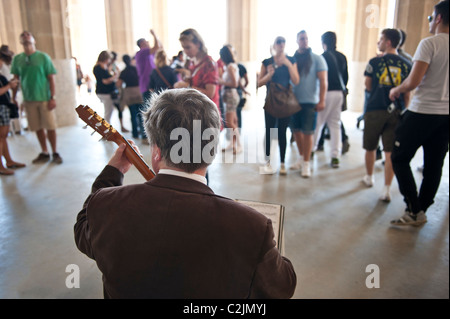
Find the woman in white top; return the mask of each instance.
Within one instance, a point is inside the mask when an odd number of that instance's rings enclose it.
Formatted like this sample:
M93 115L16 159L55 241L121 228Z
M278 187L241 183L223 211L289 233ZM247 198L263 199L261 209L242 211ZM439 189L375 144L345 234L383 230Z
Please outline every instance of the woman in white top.
M222 92L221 92L226 114L225 121L226 119L226 127L233 130L230 145L222 151L233 150L233 154L240 153L242 150L238 125L238 120L236 110L240 100L237 90L239 83L239 70L229 46L224 46L220 51L220 57L226 66L222 78L218 81L222 86Z

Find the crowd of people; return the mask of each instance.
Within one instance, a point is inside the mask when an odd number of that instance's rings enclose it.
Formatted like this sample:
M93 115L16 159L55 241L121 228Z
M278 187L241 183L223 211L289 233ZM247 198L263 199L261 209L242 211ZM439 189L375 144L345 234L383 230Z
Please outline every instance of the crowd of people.
M123 176L132 165L123 154L126 146L120 146L94 184L92 193L78 216L75 231L76 242L80 250L96 260L104 275L105 297L215 297L219 298L252 297L286 298L292 296L297 281L290 261L281 256L271 240L273 235L270 223L250 209L215 195L207 185L207 168L210 162L192 160L194 146L191 141L189 162L175 163L171 157L171 149L176 141L168 139L174 128L183 128L192 133L194 120L201 119L202 129L232 129L230 143L223 151L242 152L240 131L241 123L240 110L245 102L247 80L245 67L238 63L233 47L226 44L220 51L220 61L214 61L199 33L194 29L186 29L178 36L182 50L170 63L159 39L152 29L153 46L145 39L137 40L138 51L134 57L123 55L125 67L121 72L114 63L114 54L102 50L93 71L96 79L96 93L104 108L104 118L109 122L116 107L121 113L126 105L130 111L133 138L140 138L150 143L152 166L158 175L147 184L122 186ZM428 19L432 36L421 41L412 60L400 49L406 36L398 29L383 29L378 44L379 55L368 61L364 74L367 97L364 109L364 144L366 173L361 181L368 187L374 186L374 165L380 138L385 156L384 190L379 199L389 203L391 183L396 175L406 205L405 214L391 224L420 226L427 221L426 211L432 205L441 179L444 160L448 151L449 129L448 65L449 53L449 1L445 0L436 5L433 13ZM324 126L328 127L331 147L330 167L339 168L343 146L348 143L340 113L346 109L348 69L346 56L337 50L337 39L334 31L322 34L323 53L319 55L310 50L307 31L302 30L297 35L298 48L292 57L285 52L286 39L279 35L273 42L271 56L263 61L257 80L257 87L266 86L268 96L270 83L276 83L294 95L302 110L288 116L277 116L264 110L266 134L265 143L266 164L259 170L263 174L275 174L278 170L271 161L271 130L277 130L280 158L280 175L287 175L285 160L288 127L292 132L301 159L289 168L300 171L303 178L311 177L311 157L319 148ZM19 36L25 52L13 57L11 69L12 81L0 76L0 150L7 166L0 165L1 175L12 175L13 169L26 166L11 159L6 140L11 105L15 104L19 80L30 129L36 132L42 151L32 163L52 161L61 164L62 160L57 151L56 139L54 67L48 55L36 50L34 37L28 31ZM423 182L418 192L409 163L419 147L424 149ZM12 52L2 47L0 65L11 63ZM216 207L215 216L220 220L210 221L206 213L210 207ZM190 215L192 229L186 226L182 214ZM201 151L210 143L217 144L217 140L202 140ZM136 226L152 224L155 233ZM243 228L238 232L228 232L227 225ZM164 245L143 245L135 243L160 242L165 239ZM127 201L131 193L135 199L131 206ZM153 211L151 216L142 215L141 211ZM46 142L48 137L52 151L51 157ZM221 212L227 212L227 218L221 220ZM193 240L182 242L176 238L189 238ZM121 231L126 227L132 227L129 233ZM202 268L198 261L207 259ZM126 255L127 263L119 262ZM228 276L216 276L217 271ZM108 227L102 224L107 217ZM12 98L7 95L11 88Z

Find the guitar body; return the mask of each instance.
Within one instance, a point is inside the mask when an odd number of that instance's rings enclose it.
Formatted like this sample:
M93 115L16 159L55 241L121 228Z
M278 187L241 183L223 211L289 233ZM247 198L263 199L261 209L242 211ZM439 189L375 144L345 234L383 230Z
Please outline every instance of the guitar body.
M76 111L81 119L89 126L91 127L105 139L113 142L117 144L117 145L126 144L125 154L130 162L135 166L144 178L148 181L155 177L155 174L144 160L121 134L100 116L93 110L88 106L79 105L76 109Z

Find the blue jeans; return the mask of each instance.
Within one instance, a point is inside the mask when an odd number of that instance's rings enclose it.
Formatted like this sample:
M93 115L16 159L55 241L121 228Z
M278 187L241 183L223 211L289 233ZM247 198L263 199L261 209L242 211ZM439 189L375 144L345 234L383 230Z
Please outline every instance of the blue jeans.
M141 107L141 104L134 104L129 106L130 113L131 117L132 133L133 138L139 138L139 133L141 132L141 128L139 116L140 111Z

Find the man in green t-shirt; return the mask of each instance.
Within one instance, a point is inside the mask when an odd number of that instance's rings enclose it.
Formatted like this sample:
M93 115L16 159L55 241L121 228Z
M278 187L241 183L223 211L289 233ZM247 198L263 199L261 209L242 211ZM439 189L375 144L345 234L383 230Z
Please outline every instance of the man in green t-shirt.
M36 132L41 148L41 153L32 161L34 164L47 162L51 159L48 151L46 139L48 139L53 152L52 157L53 163L62 164L62 159L56 150L56 119L54 109L56 108L54 75L57 74L50 57L46 53L36 50L36 42L32 34L25 30L20 36L20 41L24 48L24 52L14 57L11 68L11 72L14 76L14 78L20 80L21 88L24 100L23 104L26 112L30 131ZM17 89L13 93L13 100L16 101L16 97Z

